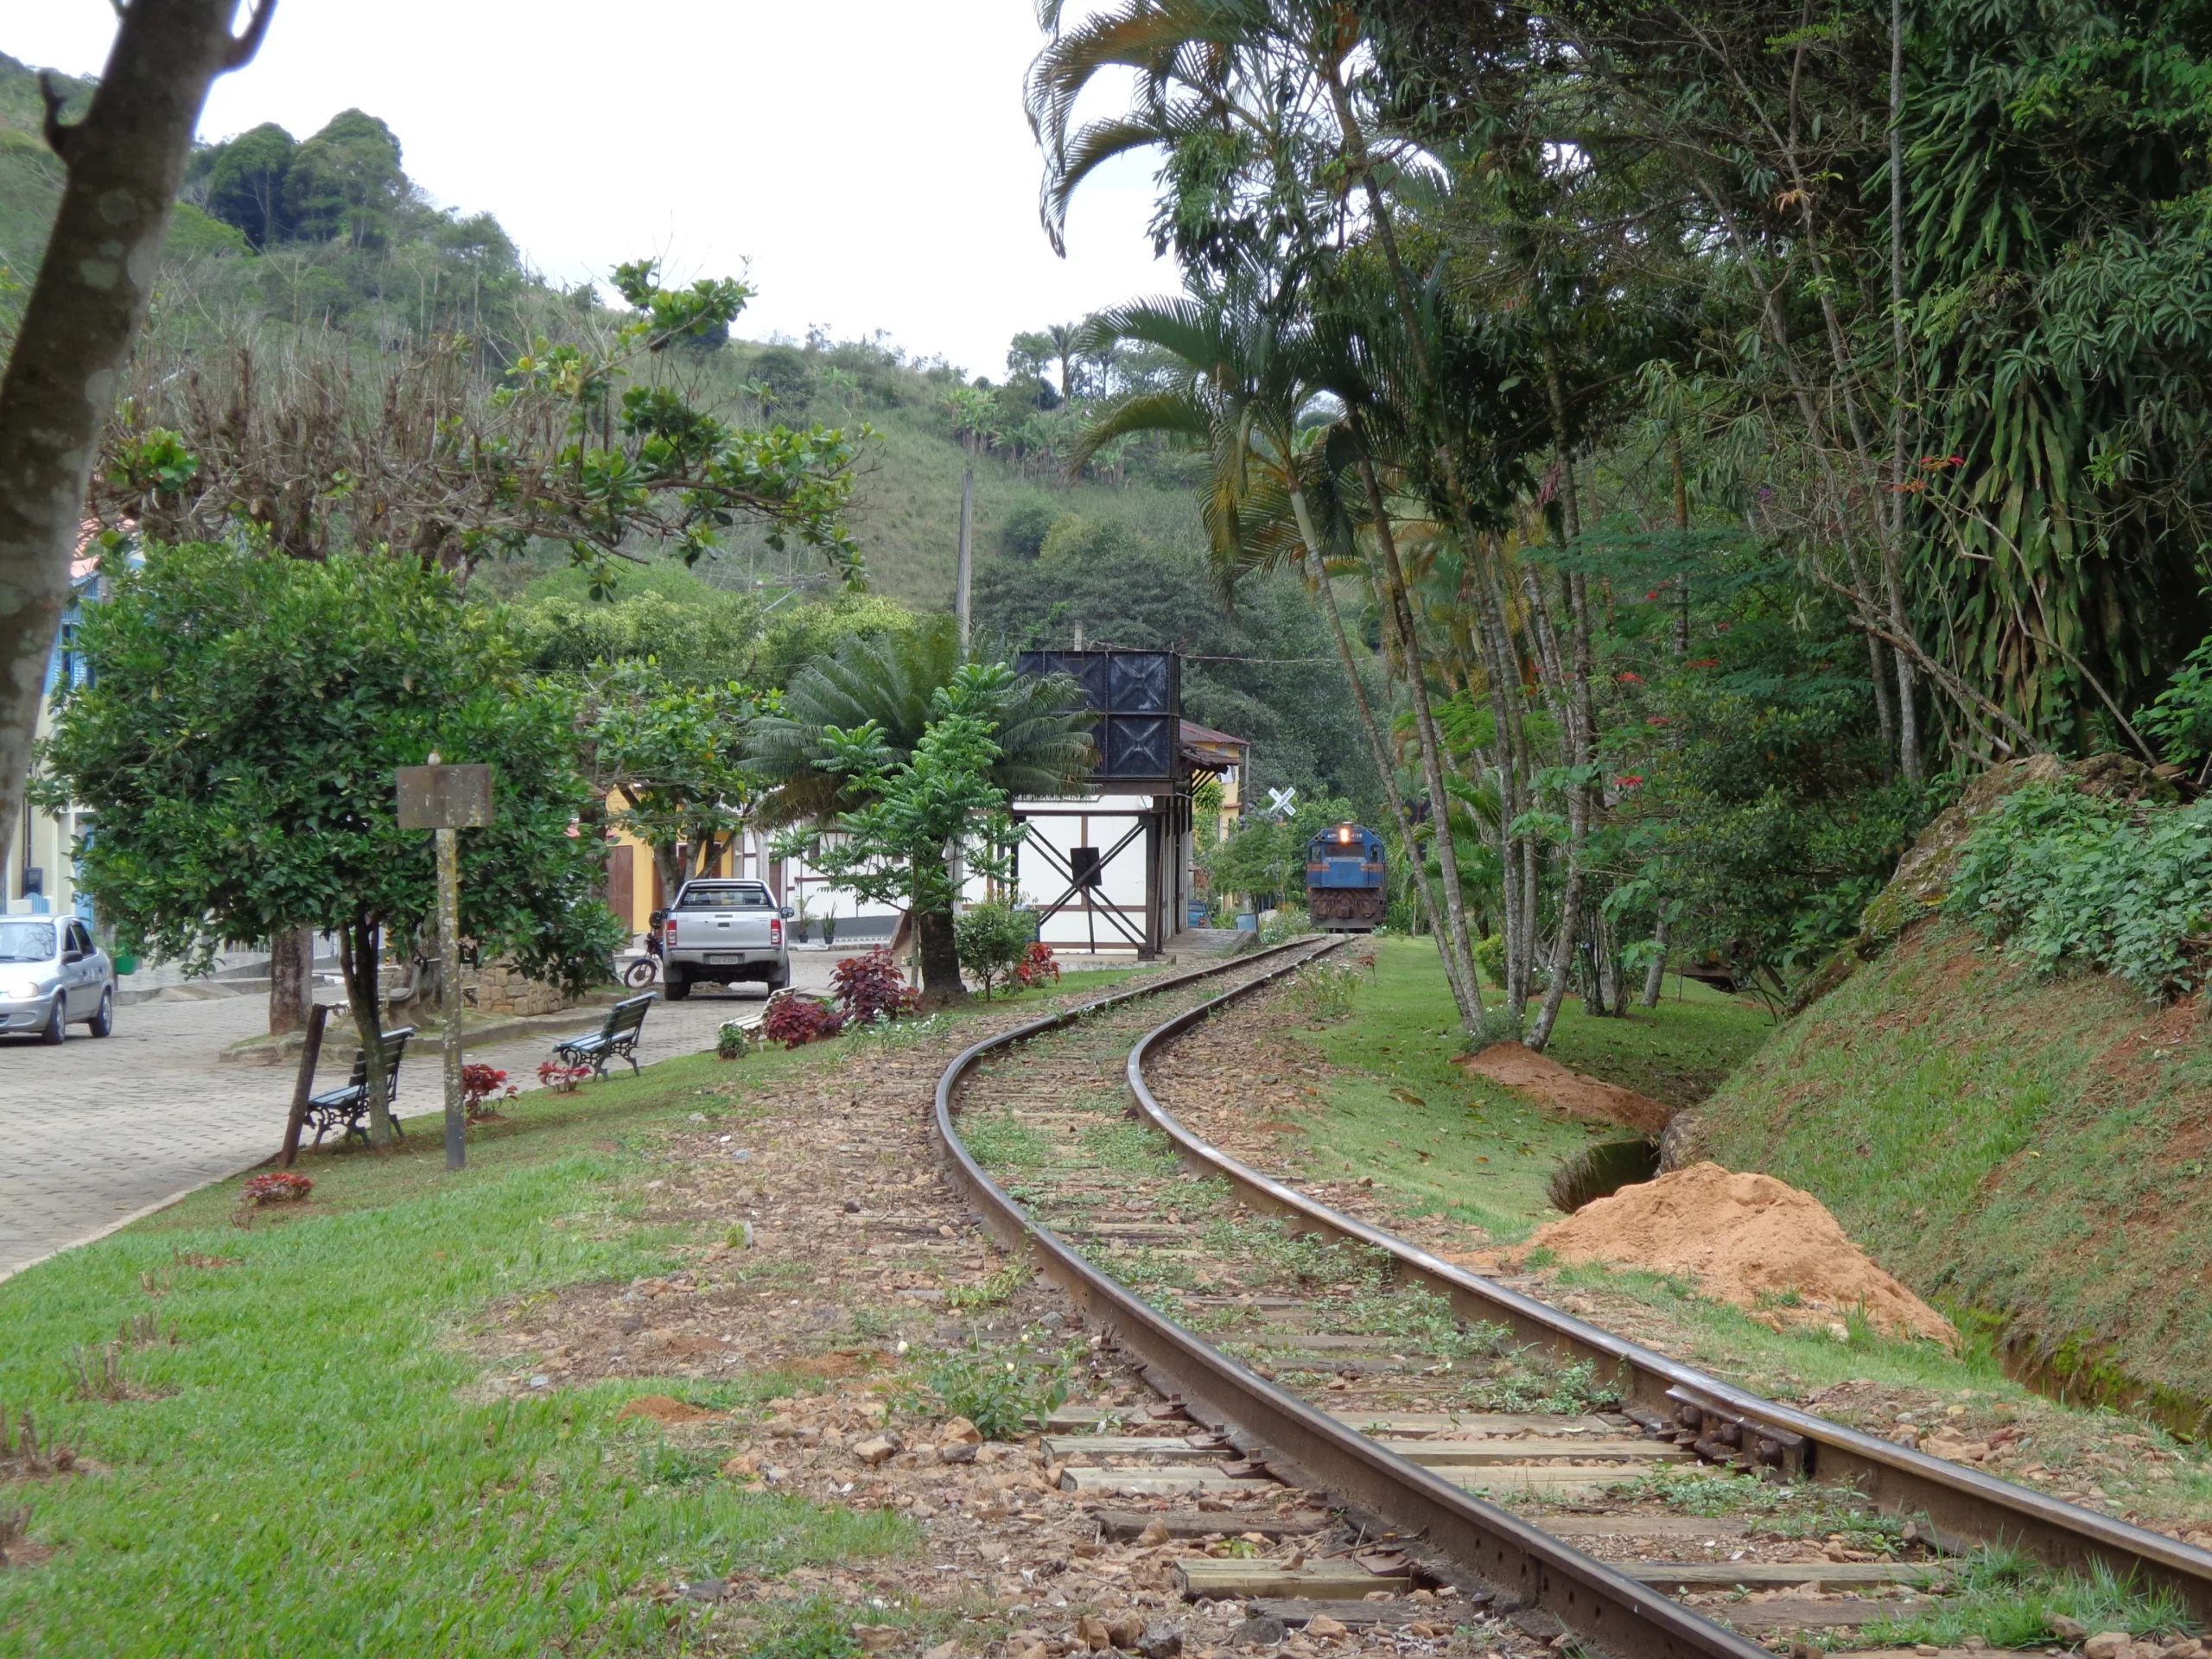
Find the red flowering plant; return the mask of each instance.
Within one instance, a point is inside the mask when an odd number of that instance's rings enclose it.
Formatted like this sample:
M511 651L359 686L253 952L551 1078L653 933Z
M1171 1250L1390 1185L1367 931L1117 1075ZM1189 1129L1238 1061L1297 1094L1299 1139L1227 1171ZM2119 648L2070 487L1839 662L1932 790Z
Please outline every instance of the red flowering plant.
M1031 942L1023 958L1015 968L1014 976L1018 988L1027 989L1049 982L1057 983L1062 974L1050 946L1039 940Z
M789 1050L836 1036L842 1030L846 1017L835 1005L816 995L780 990L770 999L760 1028L765 1039L781 1043Z
M541 1063L537 1071L541 1086L559 1093L572 1093L582 1081L593 1075L593 1068L587 1065L569 1065L558 1060L550 1059Z
M497 1109L486 1104L493 1096L510 1100L518 1094L517 1087L507 1083L507 1072L482 1064L467 1064L461 1069L465 1115L472 1122L498 1116Z
M919 992L908 985L903 970L888 948L878 947L860 957L840 960L831 976L832 992L845 1021L861 1024L886 1022L915 1013L919 1002Z
M314 1182L305 1176L288 1172L271 1172L252 1177L245 1184L241 1196L242 1202L258 1206L304 1201L311 1192Z

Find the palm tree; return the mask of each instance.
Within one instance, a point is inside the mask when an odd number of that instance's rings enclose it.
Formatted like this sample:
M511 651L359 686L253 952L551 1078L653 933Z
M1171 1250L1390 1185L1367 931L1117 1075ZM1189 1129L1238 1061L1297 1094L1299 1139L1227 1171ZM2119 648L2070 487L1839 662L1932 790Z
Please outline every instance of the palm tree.
M1091 324L1091 339L1141 342L1182 365L1172 385L1134 391L1109 405L1086 429L1071 463L1076 472L1100 445L1134 432L1166 432L1206 446L1215 463L1201 508L1224 594L1241 575L1295 560L1325 614L1404 846L1416 848L1415 830L1396 782L1396 768L1369 700L1335 600L1329 563L1353 556L1335 469L1326 464L1315 441L1319 428L1306 423L1315 397L1313 338L1303 327L1285 323L1279 310L1233 289L1209 296L1141 302L1100 314ZM1421 867L1415 888L1432 927L1461 1017L1471 1028L1483 1014L1451 836L1435 837L1446 891L1440 907ZM1419 730L1433 823L1447 823L1450 804L1433 721L1424 719ZM1310 495L1323 497L1319 524ZM1402 572L1392 573L1391 588L1403 585ZM1324 523L1340 532L1325 540Z
M1071 406L1076 394L1072 377L1072 362L1080 351L1085 326L1075 323L1052 324L1044 331L1052 347L1061 369L1060 391L1064 404Z
M785 693L781 713L756 718L747 732L747 750L752 766L771 786L760 804L755 821L769 830L804 823L831 829L839 815L864 804L846 779L823 769L828 728L848 731L874 720L897 759L909 760L931 721L933 698L965 661L955 618L934 618L908 635L855 640L798 671ZM1081 791L1096 760L1088 733L1091 720L1078 688L1065 678L1024 676L1014 678L992 715L1000 755L989 772L990 781L1014 798L1070 795ZM936 1001L963 996L950 912L915 914L921 950L925 994Z

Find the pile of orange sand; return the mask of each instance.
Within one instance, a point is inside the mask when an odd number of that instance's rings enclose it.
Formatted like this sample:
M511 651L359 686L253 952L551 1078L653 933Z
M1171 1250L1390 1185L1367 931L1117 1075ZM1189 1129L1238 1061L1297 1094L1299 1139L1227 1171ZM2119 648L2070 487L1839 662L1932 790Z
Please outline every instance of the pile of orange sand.
M1949 1322L1865 1255L1815 1197L1762 1173L1735 1173L1707 1160L1621 1190L1536 1231L1526 1248L1545 1247L1567 1263L1594 1262L1691 1277L1709 1297L1740 1306L1768 1309L1780 1321L1837 1324L1853 1308L1863 1308L1872 1326L1886 1335L1927 1338L1953 1346L1958 1336Z

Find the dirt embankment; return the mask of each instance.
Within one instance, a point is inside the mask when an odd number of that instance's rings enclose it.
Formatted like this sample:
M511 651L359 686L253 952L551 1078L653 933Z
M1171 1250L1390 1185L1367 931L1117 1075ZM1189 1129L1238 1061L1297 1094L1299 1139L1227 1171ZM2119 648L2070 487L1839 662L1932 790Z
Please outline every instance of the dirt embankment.
M1761 1309L1773 1324L1843 1324L1856 1310L1885 1335L1930 1339L1953 1347L1958 1336L1949 1322L1868 1258L1816 1198L1765 1174L1731 1173L1715 1163L1704 1162L1593 1201L1570 1217L1537 1230L1524 1249L1546 1248L1567 1262L1598 1262L1690 1277L1706 1294L1735 1306Z
M1458 1057L1452 1063L1499 1085L1516 1090L1534 1100L1576 1118L1618 1124L1656 1137L1665 1129L1675 1109L1652 1097L1580 1073L1516 1041L1497 1043L1474 1054Z
M2071 786L2132 800L2171 798L2172 786L2142 766L2107 755L2065 764L2043 757L1994 769L1923 835L1809 1004L1696 1110L1676 1120L1663 1143L1668 1169L1714 1156L1765 1171L1818 1197L1847 1230L1917 1294L2002 1319L2008 1346L2063 1375L2083 1398L2137 1399L2130 1377L2197 1400L2212 1374L2212 1036L2201 996L2161 1008L2107 976L2044 975L1940 911L1972 823L2024 783Z

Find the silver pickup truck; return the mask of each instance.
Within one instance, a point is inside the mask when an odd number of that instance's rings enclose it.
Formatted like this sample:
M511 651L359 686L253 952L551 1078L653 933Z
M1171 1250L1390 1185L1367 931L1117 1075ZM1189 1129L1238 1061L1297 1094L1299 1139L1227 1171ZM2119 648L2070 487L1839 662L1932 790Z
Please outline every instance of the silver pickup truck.
M701 878L683 884L666 914L664 927L664 994L669 1001L683 1000L696 983L763 982L770 992L787 986L791 976L785 925L793 912L778 906L766 885L758 881Z

